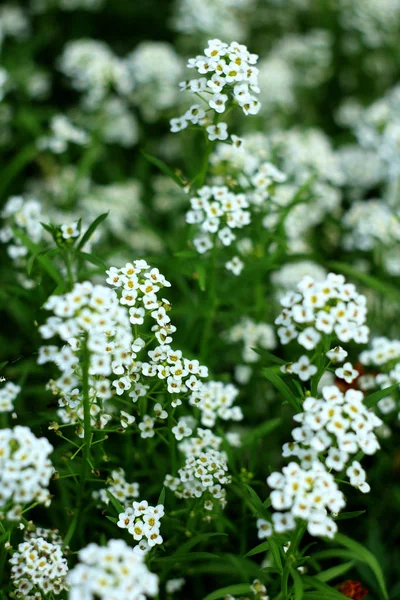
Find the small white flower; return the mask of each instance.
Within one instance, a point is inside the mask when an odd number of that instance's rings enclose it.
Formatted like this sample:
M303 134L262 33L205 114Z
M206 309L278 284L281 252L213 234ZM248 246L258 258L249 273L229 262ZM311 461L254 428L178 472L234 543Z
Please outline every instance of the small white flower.
M227 139L228 137L227 125L228 124L221 122L216 125L211 125L206 128L208 135L209 140L212 141L218 140L223 141Z

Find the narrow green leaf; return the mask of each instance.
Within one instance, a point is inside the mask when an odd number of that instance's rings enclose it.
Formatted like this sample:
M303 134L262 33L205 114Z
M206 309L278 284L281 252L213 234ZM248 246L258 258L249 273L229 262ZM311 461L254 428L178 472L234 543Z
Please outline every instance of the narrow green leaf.
M294 593L294 600L301 600L303 599L304 589L302 578L300 574L296 569L293 568L289 570L293 581Z
M206 289L206 272L205 267L203 264L199 264L196 271L198 283L199 283L200 290L204 292Z
M342 273L360 281L370 288L374 289L386 296L389 296L397 300L399 296L399 292L397 288L383 281L372 276L359 271L347 263L334 261L330 263L330 267Z
M362 510L360 511L356 511L340 513L339 514L336 518L336 520L344 520L356 518L366 513L366 510Z
M164 504L166 492L165 488L163 487L160 494L158 499L157 504Z
M106 269L108 267L107 266L106 262L102 259L90 253L82 252L82 250L79 254L79 256L83 257L85 260L95 265L96 266Z
M116 517L111 517L113 516L106 515L106 518L110 521L115 524L119 521L118 520Z
M26 165L30 163L38 154L38 150L35 144L28 146L24 147L11 161L6 168L2 169L2 176L0 182L0 195L2 195L13 180L23 169Z
M274 387L278 390L285 400L289 402L297 412L300 408L298 402L294 395L290 389L282 379L275 371L273 368L263 368L262 371L263 374Z
M314 576L307 576L303 577L304 584L313 588L317 590L320 594L320 600L323 598L327 600L342 600L346 597L338 591L328 585L322 581L321 581Z
M16 228L12 228L14 235L19 238L31 253L36 255L36 259L44 269L56 283L64 288L64 282L62 277L55 266L51 260L48 256L42 254L42 249L36 244L27 236Z
M281 423L281 418L273 418L263 423L256 427L246 434L242 436L241 442L241 446L244 447L253 443L262 437L266 436L278 427Z
M186 542L182 544L174 554L175 556L185 554L195 546L200 543L210 538L223 536L227 538L227 534L215 532L216 533L210 533L200 534L190 539Z
M371 394L370 394L364 398L364 403L367 407L371 407L374 405L380 400L388 395L392 392L399 388L399 384L397 383L380 390L379 390Z
M100 215L93 221L84 234L78 244L77 247L79 250L83 248L85 244L89 241L91 237L97 228L108 216L109 212L107 212Z
M174 563L188 562L197 560L210 559L217 559L221 558L218 555L207 552L188 552L190 553L176 555L154 559L154 562L161 564Z
M334 541L347 548L354 554L353 558L356 560L361 561L368 565L374 574L378 583L383 600L389 600L388 593L386 587L382 570L375 556L362 545L348 537L338 532L335 536Z
M254 347L252 347L252 349L255 353L259 354L262 358L266 359L270 362L276 364L282 365L286 364L286 361L276 356L270 352L262 348Z
M120 503L118 499L108 490L106 490L106 493L112 505L117 512L119 514L124 512L125 510L124 506Z
M218 600L224 598L228 595L238 595L247 594L251 592L251 587L247 582L242 584L236 584L225 587L215 591L207 595L203 600Z
M156 157L145 152L145 151L141 150L141 154L143 155L146 160L155 166L166 175L172 179L178 186L182 187L186 184L179 175L169 167L162 161Z
M325 570L317 574L316 578L323 582L327 582L343 575L348 571L354 566L354 561L348 561L350 562L340 564Z
M270 537L268 540L272 556L274 560L276 566L280 574L284 573L283 572L283 568L280 550L278 545L273 538L274 537Z
M244 557L248 557L256 555L265 552L267 552L270 548L268 541L265 541L255 547L246 554L245 553Z

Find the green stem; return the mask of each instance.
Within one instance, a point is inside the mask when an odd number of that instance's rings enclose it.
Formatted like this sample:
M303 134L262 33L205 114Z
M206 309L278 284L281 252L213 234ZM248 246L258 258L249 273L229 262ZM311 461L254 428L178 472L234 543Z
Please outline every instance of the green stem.
M85 489L90 467L90 451L92 435L90 415L89 380L89 352L87 346L87 340L83 342L82 355L82 391L84 415L84 444L79 486L77 504L75 512L64 540L64 547L68 545L74 534L80 517L82 512Z

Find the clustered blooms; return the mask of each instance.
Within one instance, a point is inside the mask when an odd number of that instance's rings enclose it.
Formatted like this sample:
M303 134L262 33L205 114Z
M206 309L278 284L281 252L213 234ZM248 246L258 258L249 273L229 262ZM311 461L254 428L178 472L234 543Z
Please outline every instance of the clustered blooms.
M338 487L331 471L345 472L351 484L365 494L371 489L366 481L366 474L359 461L350 459L360 451L368 455L374 454L380 448L374 430L383 423L373 412L368 410L363 402L364 395L360 390L349 389L343 394L337 386L325 386L322 390L322 398L307 396L303 404L303 412L294 416L294 420L300 425L292 431L294 441L283 445L283 457L296 457L300 463L292 462L282 469L282 473L275 472L268 477L267 482L272 489L271 498L272 507L281 512L272 514L273 528L268 521L260 519L257 524L260 539L270 536L274 530L278 532L295 529L297 519L307 520L307 528L310 535L333 537L338 528L332 517L345 506L344 496Z
M108 479L108 483L107 487L93 492L93 497L108 505L110 501L110 498L107 492L111 494L124 506L133 501L133 499L139 497L139 484L135 482L129 483L126 480L125 472L121 467L112 471Z
M256 114L260 111L260 103L253 94L259 93L258 80L258 69L254 66L257 62L259 56L249 53L245 45L233 42L229 45L217 39L209 41L203 56L198 56L188 61L188 67L197 70L201 77L180 83L181 90L186 90L201 97L207 106L204 110L199 104L192 105L181 118L171 119L171 131L176 132L183 130L190 124L206 127L209 140L227 140L229 136L226 123L219 121L218 115L223 114L235 106L239 106L245 115ZM209 111L214 112L213 118L207 115Z
M150 548L163 543L163 539L160 533L161 518L164 516L164 507L161 503L154 507L149 505L146 500L132 502L132 507L126 507L124 512L120 513L117 525L123 529L127 529L135 541L140 542L134 547L135 551L141 554L146 554Z
M280 300L283 310L275 322L279 327L278 334L282 344L287 344L294 340L308 351L313 351L322 339L332 340L337 339L342 342L353 340L357 343L367 343L370 329L365 325L367 312L366 299L364 295L358 293L354 285L346 282L344 276L329 273L324 281L315 282L313 278L307 276L303 278L297 286L298 292L289 292ZM285 366L285 371L301 374L304 381L316 372L314 367L310 369L310 362L307 356L301 356L297 364ZM327 357L336 362L343 360L348 354L339 347L327 351Z
M7 248L7 252L11 259L16 260L29 254L27 247L14 234L12 227L20 228L34 243L40 242L44 234L44 229L41 224L44 219L41 205L38 200L30 196L26 197L22 196L12 196L7 201L2 211L1 216L5 221L4 225L0 230L0 242L8 244Z
M8 412L13 411L14 407L13 403L17 397L21 390L20 386L13 383L14 382L7 381L0 389L0 412ZM2 380L0 377L0 383Z
M218 417L224 420L240 421L243 417L242 411L239 406L232 406L239 392L239 391L233 384L226 384L216 381L210 381L202 385L202 392L200 401L196 405L201 411L201 423L207 427L213 427Z
M253 363L259 361L260 355L253 349L258 348L269 350L273 350L276 346L276 339L273 326L267 323L258 323L248 317L243 317L226 334L228 341L235 343L243 341L242 360L246 363Z
M158 577L149 571L142 556L138 554L122 540L109 540L106 546L102 547L93 543L80 550L78 554L79 562L68 574L68 583L70 587L69 600L143 600L146 596L155 597L158 592Z
M167 475L164 482L165 486L173 491L178 498L199 498L206 494L208 494L203 506L207 510L213 510L214 506L212 499L216 500L223 508L226 504L226 493L223 485L230 483L231 478L227 473L227 455L219 449L223 440L215 435L210 430L197 428L197 437L192 437L182 442L179 447L186 457L185 465L178 471L178 477Z
M191 210L186 213L186 223L199 225L200 233L194 238L193 242L197 251L202 254L212 248L217 240L224 246L230 246L236 237L232 230L244 227L250 223L251 219L251 214L247 209L249 204L246 198L245 194L234 194L225 186L204 186L197 191L197 196L190 199L191 206Z
M57 595L67 588L66 581L68 570L67 561L62 552L62 540L51 532L39 529L35 533L26 535L24 542L18 545L18 549L9 560L11 567L11 579L16 589L15 594L16 598L37 600L44 595L51 593Z
M37 502L49 507L50 497L47 487L54 472L49 456L53 448L46 438L37 438L28 427L18 426L12 429L0 429L0 507L2 511L8 510L7 517L11 519L19 519L19 508L31 502Z
M400 382L400 340L395 339L391 340L385 337L376 337L371 340L371 346L360 354L359 359L362 366L372 370L372 372L366 372L359 377L358 382L360 388L365 391L376 388L383 389ZM391 394L382 398L378 401L377 405L382 414L388 414L394 412L398 406L396 399L393 397L394 391Z

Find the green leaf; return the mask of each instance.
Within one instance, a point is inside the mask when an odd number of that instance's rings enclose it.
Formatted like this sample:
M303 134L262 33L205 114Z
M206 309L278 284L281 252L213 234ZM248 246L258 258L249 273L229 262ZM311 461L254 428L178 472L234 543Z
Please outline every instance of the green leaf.
M206 270L204 264L199 264L196 271L198 283L199 283L200 290L204 292L206 289Z
M265 541L255 547L246 554L245 553L244 557L248 557L256 555L265 552L267 552L270 548L268 541Z
M380 390L379 390L369 395L364 398L364 404L368 407L370 407L377 403L380 400L385 397L392 392L399 388L399 384L397 383Z
M140 150L141 153L147 161L154 165L161 171L166 175L172 179L179 187L183 187L186 184L180 176L162 161L156 157L145 152L146 151Z
M276 356L270 352L262 348L254 347L250 348L256 353L260 355L261 357L266 359L270 362L276 364L282 365L286 364L286 361Z
M207 552L190 552L192 553L180 554L176 554L172 556L165 557L154 559L154 562L162 564L173 563L189 562L193 560L213 559L217 559L221 558L218 555Z
M165 488L163 487L160 494L158 499L157 504L164 504L166 492Z
M125 508L124 507L114 495L108 490L106 490L106 493L112 505L117 512L119 514L125 512Z
M102 259L97 257L91 253L81 252L78 254L87 261L97 266L102 268L106 270L107 266L106 262Z
M280 550L278 545L273 538L274 537L270 537L268 540L272 556L274 560L276 566L280 574L284 573L283 572L283 567L282 563Z
M115 524L119 521L118 520L116 517L111 517L113 516L106 515L106 517L107 519Z
M48 256L42 254L42 249L36 244L27 236L16 228L12 228L14 235L21 240L26 247L32 254L36 255L36 259L53 280L64 289L64 281L61 275L51 260Z
M335 536L334 541L347 548L354 554L353 558L356 560L361 561L368 565L374 574L378 583L383 600L389 600L388 593L386 587L382 570L375 556L362 545L348 537L338 532Z
M22 171L24 167L32 161L38 154L38 150L35 144L28 146L24 147L9 163L7 167L2 169L2 174L0 182L0 195L2 195L9 185L18 174Z
M282 379L275 371L272 367L269 368L263 368L262 371L263 374L273 386L277 389L287 402L289 402L296 411L301 410L297 400L294 395L290 389Z
M303 599L304 589L302 578L300 574L296 569L293 568L289 570L293 581L294 589L294 600L301 600Z
M217 600L225 597L228 595L238 595L247 594L251 592L251 587L247 582L242 584L236 584L225 587L215 591L207 595L203 600Z
M341 576L351 569L354 565L354 561L348 561L350 562L343 563L330 568L318 573L315 577L321 581L326 582Z
M83 247L89 240L97 228L108 216L109 212L100 215L93 221L84 234L78 244L77 247L80 251Z
M336 520L345 520L349 519L356 518L366 513L366 510L360 510L362 511L358 511L339 513L339 514L336 518Z
M250 431L242 437L241 442L241 446L244 447L251 444L258 439L267 435L277 428L281 424L282 420L279 418L273 418L261 424Z
M315 576L313 577L307 576L302 578L306 585L311 587L317 590L319 594L319 600L322 600L322 597L325 600L342 600L346 597L338 591L328 585L322 581L318 580ZM306 598L306 594L304 597Z
M210 538L215 537L222 536L227 537L227 534L223 533L219 533L210 533L200 534L190 539L186 542L182 544L174 554L174 555L178 555L185 554L195 546L200 543Z
M344 263L335 261L330 263L330 267L337 270L339 272L354 278L363 283L370 288L374 289L386 296L389 296L397 300L399 296L399 292L397 288L383 281L372 276L359 271L347 263Z

